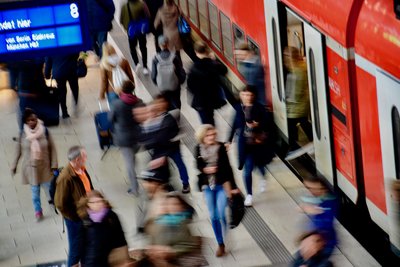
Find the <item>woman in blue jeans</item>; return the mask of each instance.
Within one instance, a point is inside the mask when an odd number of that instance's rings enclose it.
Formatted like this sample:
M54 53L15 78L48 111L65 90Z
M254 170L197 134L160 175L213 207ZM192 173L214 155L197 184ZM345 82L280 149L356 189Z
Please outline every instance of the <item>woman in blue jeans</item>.
M216 254L217 258L225 255L224 234L227 229L227 223L225 213L228 198L231 198L231 195L240 192L237 188L224 144L216 140L217 133L215 127L209 124L205 124L197 131L196 136L199 144L197 145L196 150L197 167L200 171L198 184L200 189L204 192L206 203L210 214L212 226L217 240L218 246Z
M12 175L15 175L19 161L22 155L22 180L23 184L31 184L32 200L34 208L36 220L39 221L43 218L40 195L40 187L43 186L49 200L50 200L49 189L50 182L53 176L52 171L58 169L57 154L53 140L48 130L38 118L34 110L26 108L24 112L23 117L23 129L20 135L16 151L16 156L11 167L11 171Z

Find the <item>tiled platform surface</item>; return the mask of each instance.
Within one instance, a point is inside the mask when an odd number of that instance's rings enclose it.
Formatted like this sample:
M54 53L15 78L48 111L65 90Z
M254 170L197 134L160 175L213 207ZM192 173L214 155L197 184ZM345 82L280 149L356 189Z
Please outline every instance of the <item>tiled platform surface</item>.
M38 224L34 220L29 186L20 185L20 172L13 178L10 174L10 164L13 158L15 147L12 137L17 135L16 113L4 110L0 103L0 165L0 266L32 266L36 264L62 260L66 258L67 243L66 234L62 232L62 219L44 204L45 219ZM97 66L90 66L87 78L80 80L80 95L81 111L78 117L73 117L69 120L61 122L59 126L49 128L55 139L58 152L60 167L67 163L66 154L69 147L76 144L80 144L86 147L88 152L88 170L92 177L95 187L102 190L111 202L122 221L128 243L132 249L143 245L135 236L135 216L136 200L125 193L128 185L121 156L116 148L112 148L102 162L100 158L102 153L98 145L93 122L93 114L98 110L99 70ZM305 190L297 178L292 175L281 161L276 159L269 166L266 193L255 195L255 209L292 255L297 250L295 240L300 230L300 224L309 218L298 212L296 201L288 195L300 196ZM193 191L190 197L199 216L193 224L193 232L205 237L205 254L210 266L287 266L287 263L277 264L270 261L242 225L230 232L228 244L229 252L226 257L218 259L214 257L216 245L202 194L196 191L196 171L192 154L186 147L182 146L185 161L190 175ZM338 226L341 243L333 258L336 266L344 267L351 266L380 266L339 224ZM217 127L221 130L220 138L224 140L232 112L231 107L226 107L216 115ZM195 129L200 124L196 112L186 105L186 94L183 89L182 98L182 112ZM137 77L137 95L147 101L152 99ZM147 154L143 152L137 156L138 162L137 171L145 168ZM235 169L235 152L233 148L230 152L231 163ZM241 173L236 171L237 181L242 189ZM0 89L5 81L0 71ZM153 42L151 38L148 42L150 51ZM253 186L257 187L257 175ZM148 77L144 77L144 83L148 82ZM174 179L178 178L174 170ZM69 91L68 102L71 95Z

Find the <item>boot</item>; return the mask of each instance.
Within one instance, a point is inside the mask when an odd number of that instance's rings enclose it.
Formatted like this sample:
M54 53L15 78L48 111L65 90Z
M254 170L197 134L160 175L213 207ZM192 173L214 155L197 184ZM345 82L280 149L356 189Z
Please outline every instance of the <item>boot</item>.
M224 244L220 244L218 247L217 251L216 252L216 257L222 257L225 253L225 248Z

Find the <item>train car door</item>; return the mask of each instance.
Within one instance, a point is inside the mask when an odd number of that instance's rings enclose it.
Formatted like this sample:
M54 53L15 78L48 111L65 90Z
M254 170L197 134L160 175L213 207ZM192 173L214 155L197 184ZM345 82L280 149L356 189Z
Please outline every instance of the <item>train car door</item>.
M313 125L313 129L316 169L320 173L333 185L333 170L330 126L328 110L327 87L325 76L324 47L322 34L314 28L306 23L304 23L304 27L305 47L307 60L308 78L309 91L310 95L311 116Z
M286 111L286 107L284 85L282 61L281 40L280 32L279 28L280 26L278 10L278 2L275 0L264 0L264 4L266 24L269 64L270 76L272 91L272 97L274 113L274 119L277 126L280 130L284 137L288 138L288 129Z
M381 147L383 170L385 184L387 213L389 217L388 225L389 227L389 234L391 243L400 249L400 213L398 200L394 200L394 195L391 187L394 180L400 180L400 81L381 71L377 71L376 74L379 120Z

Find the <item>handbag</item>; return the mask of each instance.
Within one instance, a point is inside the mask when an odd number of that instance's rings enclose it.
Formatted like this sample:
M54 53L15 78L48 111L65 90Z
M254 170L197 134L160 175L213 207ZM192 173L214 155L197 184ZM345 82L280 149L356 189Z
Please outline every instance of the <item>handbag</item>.
M244 198L242 194L238 193L239 194L233 194L230 203L229 201L230 211L231 209L230 216L230 220L229 224L231 229L235 228L239 225L243 218L245 214Z
M132 262L132 260L129 255L128 247L127 246L123 246L121 247L115 248L111 250L108 256L108 260L109 266L114 267L123 266L128 263L131 262Z
M78 78L82 78L86 76L87 74L87 66L84 60L85 59L79 58L77 61L77 76Z
M129 80L129 78L125 72L120 66L118 63L112 70L112 87L116 94L117 93L119 95L122 89L124 82Z
M129 38L132 39L140 35L144 35L150 32L150 24L148 19L147 18L143 18L138 20L132 20L131 13L129 5L129 3L127 3L128 12L130 23L129 21L127 32Z
M183 35L187 35L190 34L191 30L191 28L189 24L186 20L182 15L180 15L177 22L177 25L179 33Z

